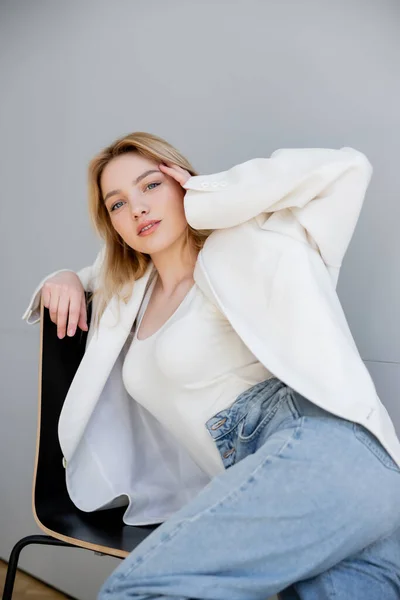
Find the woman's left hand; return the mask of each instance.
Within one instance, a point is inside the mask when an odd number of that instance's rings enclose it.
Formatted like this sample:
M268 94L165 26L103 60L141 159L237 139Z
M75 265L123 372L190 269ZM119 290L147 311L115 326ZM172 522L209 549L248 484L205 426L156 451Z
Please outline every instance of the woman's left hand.
M186 183L186 181L192 176L189 172L176 164L168 162L167 164L161 163L159 165L159 169L164 173L172 177L182 186Z

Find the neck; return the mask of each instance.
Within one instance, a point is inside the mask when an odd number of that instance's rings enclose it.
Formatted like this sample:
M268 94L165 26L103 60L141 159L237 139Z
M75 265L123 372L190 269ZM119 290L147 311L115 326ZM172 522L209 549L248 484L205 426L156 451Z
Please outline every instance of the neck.
M184 235L173 244L161 252L151 255L152 261L158 273L159 282L159 286L163 294L169 296L173 294L182 282L189 280L193 280L193 273L197 257L197 253L190 242L186 243L186 235Z

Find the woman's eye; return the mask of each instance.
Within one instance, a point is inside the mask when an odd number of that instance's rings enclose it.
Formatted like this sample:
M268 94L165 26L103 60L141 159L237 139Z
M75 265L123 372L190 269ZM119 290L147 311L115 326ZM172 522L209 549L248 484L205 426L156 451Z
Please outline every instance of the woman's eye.
M114 204L113 205L111 208L110 212L112 212L117 205L122 203L122 201L119 201Z
M149 184L146 186L146 189L153 185L153 186L157 186L161 184L158 182L154 182ZM150 188L153 189L155 188Z

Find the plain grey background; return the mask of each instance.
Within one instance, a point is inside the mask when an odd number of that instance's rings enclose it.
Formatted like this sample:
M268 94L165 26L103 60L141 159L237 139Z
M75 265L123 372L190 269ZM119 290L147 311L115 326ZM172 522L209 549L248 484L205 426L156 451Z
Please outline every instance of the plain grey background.
M342 268L338 292L358 347L399 432L400 428L399 386L400 382L399 288L400 222L399 194L400 6L397 0L210 1L180 0L55 1L1 0L0 5L0 90L1 282L1 371L2 393L0 428L0 556L6 558L17 539L37 531L31 512L31 488L36 434L39 326L28 326L21 318L36 284L47 274L59 268L79 269L93 261L100 243L90 228L86 204L86 167L93 154L120 135L140 130L163 136L183 151L201 173L212 173L257 156L268 156L276 148L301 146L354 147L366 153L375 168L361 216ZM20 566L81 600L93 600L100 585L119 561L80 550L31 547L23 552Z

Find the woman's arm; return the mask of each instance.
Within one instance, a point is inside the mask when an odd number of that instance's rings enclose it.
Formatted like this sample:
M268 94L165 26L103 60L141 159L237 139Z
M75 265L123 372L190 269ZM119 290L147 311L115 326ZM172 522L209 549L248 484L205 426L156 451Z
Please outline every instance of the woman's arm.
M364 154L352 148L345 147L338 150L317 148L281 149L274 152L270 158L256 158L237 165L220 173L190 177L183 186L187 191L184 201L186 217L190 225L197 229L215 229L232 227L249 220L262 213L272 213L280 210L289 209L314 241L327 265L339 268L354 231L372 173L372 166Z
M97 288L97 279L99 274L105 251L105 246L103 246L99 252L93 264L83 268L76 273L80 280L85 291L92 292ZM61 269L46 276L38 285L33 293L29 304L21 318L29 324L35 324L40 321L40 304L42 287L46 280L60 272L67 271L72 271L69 269Z

